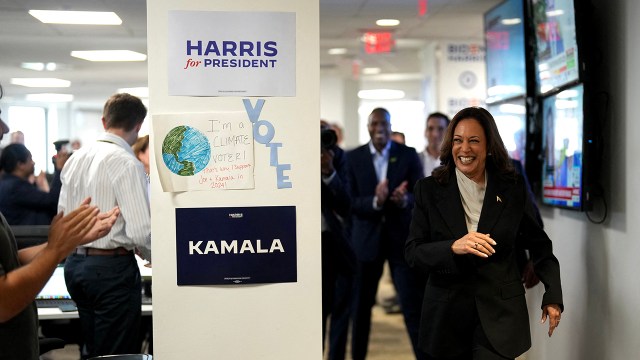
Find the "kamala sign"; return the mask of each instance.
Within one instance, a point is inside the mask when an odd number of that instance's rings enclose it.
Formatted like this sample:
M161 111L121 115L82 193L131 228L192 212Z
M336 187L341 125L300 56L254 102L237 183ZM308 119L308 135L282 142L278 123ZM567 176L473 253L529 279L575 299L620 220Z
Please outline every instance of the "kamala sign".
M221 285L297 282L296 217L296 208L292 206L269 206L265 207L176 208L177 285Z
M296 20L295 13L283 12L219 12L197 11L169 11L168 48L169 95L202 96L295 96L296 92L295 82L296 58L295 49Z

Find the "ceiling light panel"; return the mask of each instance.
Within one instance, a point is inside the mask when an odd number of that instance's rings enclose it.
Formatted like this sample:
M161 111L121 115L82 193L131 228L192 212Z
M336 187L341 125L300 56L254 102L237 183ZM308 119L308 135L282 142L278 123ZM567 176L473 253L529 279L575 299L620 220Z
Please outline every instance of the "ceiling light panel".
M385 27L389 27L398 26L400 23L400 21L396 19L380 19L376 21L376 25Z
M58 64L54 62L43 63L41 62L24 62L22 63L21 64L21 68L30 70L41 71L47 70L48 71L54 71L59 68Z
M118 25L122 24L122 21L116 13L112 12L79 11L61 11L39 10L29 10L29 14L44 23L59 24L90 25Z
M43 87L47 88L70 87L71 83L70 81L61 79L53 78L13 78L10 80L11 84L28 87Z
M23 62L22 64L21 62L21 67L25 69L39 71L43 71L45 68L45 63L39 62Z
M90 61L145 61L148 57L144 54L128 50L96 50L92 51L72 51L70 56Z
M74 97L72 94L47 93L46 93L42 93L38 94L27 94L25 98L27 101L40 102L69 102L73 101Z
M347 49L345 48L333 48L328 50L328 54L333 55L342 55L347 53Z

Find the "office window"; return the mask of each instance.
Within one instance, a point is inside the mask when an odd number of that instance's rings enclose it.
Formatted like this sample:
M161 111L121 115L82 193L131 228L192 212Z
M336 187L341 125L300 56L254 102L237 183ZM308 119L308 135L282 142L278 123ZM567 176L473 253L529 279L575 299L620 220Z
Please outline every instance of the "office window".
M361 101L359 109L359 140L360 144L364 144L370 141L370 137L367 126L368 122L368 117L373 109L380 107L386 108L389 112L391 116L391 130L404 133L407 146L413 147L418 151L422 151L426 145L426 141L424 137L425 124L426 118L424 114L425 108L425 104L421 101L405 100L383 101Z
M24 144L30 151L35 162L35 172L36 176L40 171L49 171L49 168L53 169L47 147L48 139L48 129L45 108L41 107L15 106L10 106L8 113L8 124L11 131L6 138L11 138L11 134L20 130L24 135Z

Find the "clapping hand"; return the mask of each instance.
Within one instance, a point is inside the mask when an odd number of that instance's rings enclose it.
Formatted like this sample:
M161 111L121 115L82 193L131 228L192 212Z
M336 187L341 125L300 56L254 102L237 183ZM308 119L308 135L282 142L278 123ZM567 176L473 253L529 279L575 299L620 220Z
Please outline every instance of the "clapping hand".
M96 206L89 206L90 198L86 198L78 208L65 215L63 212L59 212L53 219L48 236L48 244L59 251L61 255L65 256L76 247L96 240L108 234L116 220L120 212L118 206L108 211L101 214Z
M96 216L97 220L96 222L90 230L85 236L83 243L91 242L101 238L107 235L110 231L112 227L115 223L120 213L119 209L117 206L106 212L100 213Z
M386 201L389 195L388 183L388 179L382 179L384 180L380 181L376 187L375 191L375 195L377 200L377 205L378 207L382 207Z
M405 179L398 187L396 187L391 195L390 200L395 203L398 207L404 208L407 204L407 193L408 183Z
M96 221L93 225L85 235L82 242L85 243L91 242L103 237L108 234L112 227L115 223L120 213L119 207L117 206L106 212L100 213L96 215ZM89 197L82 202L82 205L88 205L90 201Z

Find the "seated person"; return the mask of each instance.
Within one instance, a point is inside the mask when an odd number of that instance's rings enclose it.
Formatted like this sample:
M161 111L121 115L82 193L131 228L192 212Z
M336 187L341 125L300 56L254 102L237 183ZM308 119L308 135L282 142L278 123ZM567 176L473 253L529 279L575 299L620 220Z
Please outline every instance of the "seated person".
M10 225L49 225L57 210L57 204L61 186L60 177L60 172L69 155L59 154L56 162L54 178L49 191L43 191L28 181L29 177L33 175L35 163L29 150L23 144L11 144L4 148L0 157L0 168L4 173L0 185L0 210Z

